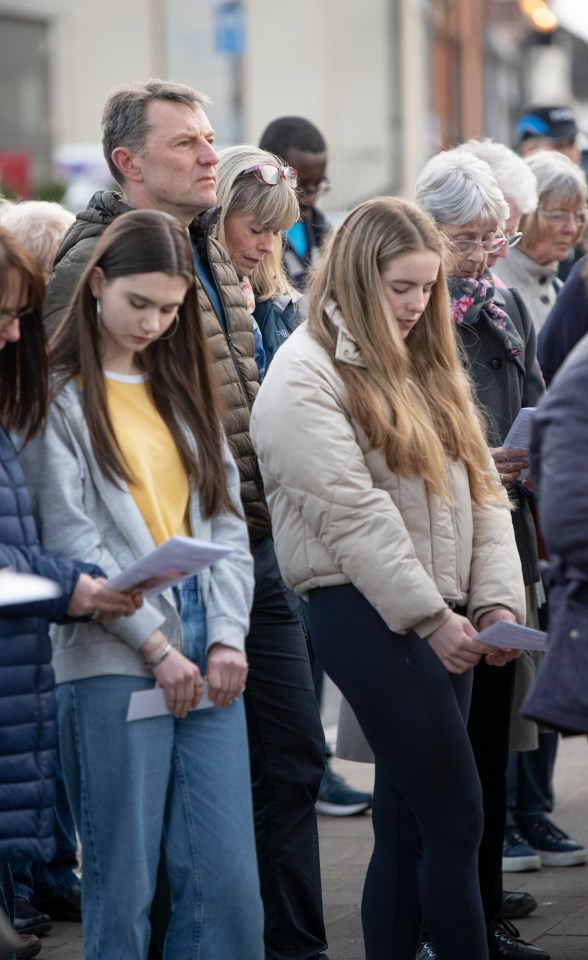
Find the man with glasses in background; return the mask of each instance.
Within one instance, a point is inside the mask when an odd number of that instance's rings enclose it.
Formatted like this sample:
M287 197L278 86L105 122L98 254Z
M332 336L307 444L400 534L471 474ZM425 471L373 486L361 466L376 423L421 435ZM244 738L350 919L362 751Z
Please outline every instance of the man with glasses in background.
M320 248L330 229L325 217L315 205L318 198L324 195L332 188L326 176L326 171L328 156L326 143L320 131L309 121L300 117L289 116L276 119L269 124L262 135L259 147L279 157L298 172L298 191L301 219L286 232L284 262L286 271L293 285L302 291L306 282L308 269L317 261Z

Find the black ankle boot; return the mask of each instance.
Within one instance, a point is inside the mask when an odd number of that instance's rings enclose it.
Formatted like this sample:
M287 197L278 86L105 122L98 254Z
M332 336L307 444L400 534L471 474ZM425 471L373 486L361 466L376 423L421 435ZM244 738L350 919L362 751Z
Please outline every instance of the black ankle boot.
M495 919L488 928L489 951L490 960L550 960L550 955L545 951L520 939L518 929L511 923L503 919Z

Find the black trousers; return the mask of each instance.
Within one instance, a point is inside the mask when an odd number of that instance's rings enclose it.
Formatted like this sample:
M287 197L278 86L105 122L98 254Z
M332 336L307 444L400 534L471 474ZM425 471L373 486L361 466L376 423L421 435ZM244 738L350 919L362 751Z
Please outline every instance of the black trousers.
M315 803L324 770L324 735L314 689L305 637L300 616L300 600L282 582L272 541L267 539L252 543L256 583L250 630L246 643L249 671L244 697L246 709L250 752L257 851L262 895L265 911L265 940L267 960L308 960L316 957L326 948Z
M468 730L482 787L484 818L484 828L479 853L479 880L486 921L491 920L500 907L502 895L502 857L507 805L506 774L509 755L510 721L514 690L516 662L512 662L501 668L488 666L483 659L475 668L472 696L468 724Z
M376 777L373 804L374 850L367 874L362 905L366 960L415 960L424 912L439 960L487 960L488 948L477 874L477 856L482 829L481 790L465 722L471 684L471 671L460 676L449 674L428 643L413 633L402 636L392 633L377 612L351 584L313 590L309 596L313 644L319 661L349 702L375 755Z

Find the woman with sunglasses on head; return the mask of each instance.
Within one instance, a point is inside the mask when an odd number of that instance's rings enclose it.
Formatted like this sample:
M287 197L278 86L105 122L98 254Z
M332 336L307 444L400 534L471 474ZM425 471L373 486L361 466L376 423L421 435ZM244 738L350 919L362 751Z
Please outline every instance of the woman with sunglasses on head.
M298 198L301 216L286 233L284 247L284 261L287 274L297 289L305 290L311 268L317 264L322 247L330 231L330 226L325 216L317 206L317 200L328 193L332 186L326 175L328 160L328 151L324 137L315 125L304 117L287 116L276 119L267 126L260 139L259 147L280 158L298 172Z
M539 334L555 301L562 284L557 275L559 264L583 236L588 214L586 207L587 183L582 169L556 150L539 150L532 153L525 161L536 178L539 200L536 210L521 217L520 226L523 236L520 242L507 259L497 263L494 269L503 283L519 290L531 315L535 330Z
M252 415L252 431L272 515L278 558L286 582L309 600L313 641L319 661L349 701L375 756L376 776L373 806L375 845L364 889L362 916L367 960L415 960L424 911L443 960L488 960L488 947L477 881L477 851L482 828L480 789L466 726L472 668L484 655L501 664L503 654L476 641L476 632L496 619L524 617L524 594L508 505L489 457L468 382L461 367L448 307L442 262L443 241L430 219L409 203L391 198L378 198L360 205L346 217L329 241L310 288L310 317L278 352L260 390Z
M217 228L219 238L227 250L238 274L244 276L242 283L249 296L250 309L263 337L264 367L268 368L277 350L307 315L307 299L293 289L285 273L283 262L283 238L281 231L298 218L298 201L293 193L297 186L297 172L274 156L262 150L246 146L238 146L221 152L219 156L218 177L218 197L223 209ZM317 812L329 815L354 815L370 808L371 793L354 790L331 767L332 750L326 743L326 764L317 799ZM303 602L300 606L312 668L315 692L321 708L324 683L324 673L313 652L307 604Z
M509 216L509 208L488 164L464 149L455 149L438 154L427 163L416 182L416 201L434 220L444 236L447 247L446 259L452 319L473 382L479 404L485 415L488 446L513 506L512 518L527 596L527 624L537 626L537 586L539 581L536 534L525 492L516 479L529 464L526 450L502 448L503 440L522 407L535 406L544 389L536 357L536 341L530 317L516 291L495 288L487 259L503 250L505 239L502 228ZM515 652L501 671L492 670L483 661L475 669L468 729L482 785L485 816L484 832L479 855L479 878L490 942L497 956L527 960L548 960L548 954L520 940L516 929L503 917L522 905L502 900L502 859L507 807L506 786L511 712L516 676ZM432 942L425 941L418 959L441 956L431 930Z
M256 357L261 379L280 345L304 318L304 301L301 294L294 290L285 274L283 266L283 232L299 218L296 171L272 155L258 148L243 145L225 149L219 153L217 198L222 207L221 213L213 228L213 233L224 246L239 277L246 297L257 341Z
M54 779L57 742L49 621L92 617L103 621L135 612L133 599L103 587L103 571L93 564L50 553L40 545L24 476L8 431L13 431L30 440L43 426L47 402L47 363L42 317L44 286L42 270L11 233L0 228L0 566L22 574L33 574L56 582L59 594L33 603L21 602L8 603L6 582L0 582L0 731L0 906L13 920L14 904L8 860L46 861L55 852L53 830ZM39 946L31 936L19 944L31 957Z
M45 433L26 447L23 455L45 538L56 548L90 553L112 576L176 533L230 545L232 552L211 569L149 599L131 620L106 630L100 623L61 627L55 635L55 652L60 738L64 774L84 853L82 888L85 960L145 960L149 939L149 913L154 894L161 844L170 885L171 911L163 958L200 957L204 960L263 959L263 922L253 830L247 741L241 692L248 672L243 649L253 589L252 564L240 500L238 473L223 436L195 286L191 251L183 227L170 215L147 210L124 213L103 233L80 281L67 314L52 338L53 397ZM152 690L156 684L165 692L166 714L126 723L131 694ZM210 704L198 710L206 682Z

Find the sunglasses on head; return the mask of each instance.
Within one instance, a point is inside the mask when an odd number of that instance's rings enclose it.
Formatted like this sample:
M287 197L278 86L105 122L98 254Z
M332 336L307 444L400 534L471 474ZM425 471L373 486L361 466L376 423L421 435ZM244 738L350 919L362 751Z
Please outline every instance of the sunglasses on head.
M269 163L258 163L243 170L241 175L245 175L251 173L255 173L261 181L268 185L273 186L278 184L281 178L291 187L295 189L298 184L298 175L296 170L290 166L282 167Z

